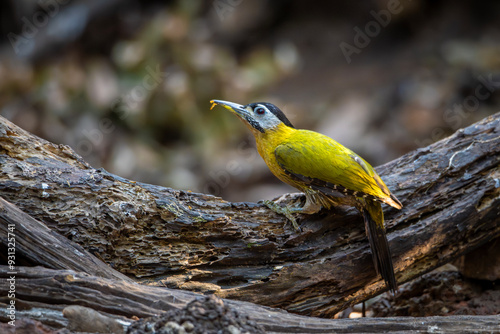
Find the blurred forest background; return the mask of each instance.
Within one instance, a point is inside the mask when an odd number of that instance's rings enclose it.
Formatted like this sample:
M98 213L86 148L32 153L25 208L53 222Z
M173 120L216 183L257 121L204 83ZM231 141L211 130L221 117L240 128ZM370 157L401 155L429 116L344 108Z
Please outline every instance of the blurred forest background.
M210 109L210 99L222 99L244 104L259 101L273 102L282 108L296 127L312 129L328 135L357 152L376 167L409 151L441 139L459 129L500 110L500 1L404 0L341 1L229 0L192 1L114 0L5 0L0 3L0 99L1 115L27 130L53 142L68 145L94 166L133 180L216 195L232 201L255 201L294 191L274 178L254 149L253 137L237 118L221 108Z

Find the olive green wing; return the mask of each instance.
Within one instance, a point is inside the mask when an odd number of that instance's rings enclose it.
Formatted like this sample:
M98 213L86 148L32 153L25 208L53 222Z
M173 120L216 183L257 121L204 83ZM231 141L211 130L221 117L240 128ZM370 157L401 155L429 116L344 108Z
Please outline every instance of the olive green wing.
M390 191L371 166L363 159L353 152L327 136L314 132L305 130L301 130L287 141L279 145L274 152L278 163L286 174L299 180L311 188L333 196L338 192L361 197L371 197L375 199L380 199L391 197Z

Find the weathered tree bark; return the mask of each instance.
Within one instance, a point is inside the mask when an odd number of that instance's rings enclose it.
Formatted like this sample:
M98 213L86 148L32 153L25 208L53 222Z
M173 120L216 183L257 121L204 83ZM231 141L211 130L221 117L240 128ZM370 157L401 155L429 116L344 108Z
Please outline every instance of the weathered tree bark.
M0 231L2 236L8 236L14 241L8 246L15 249L15 258L14 263L20 264L22 257L38 265L56 269L69 269L106 278L114 278L127 281L132 281L131 279L113 269L93 256L81 246L73 242L51 230L44 224L33 218L2 198L0 198ZM0 258L5 257L5 253L1 253Z
M195 291L212 292L220 296L281 308L300 314L329 317L347 306L368 298L384 290L384 284L375 273L361 217L352 209L339 208L330 213L324 212L314 216L303 216L303 233L298 234L284 226L285 220L261 205L252 203L229 203L219 198L129 181L102 170L93 169L67 146L52 144L30 134L0 117L0 195L62 235L77 243L123 273L162 285ZM450 261L500 235L500 114L496 114L428 147L414 151L377 169L389 187L404 204L403 210L385 209L389 239L398 281L405 282Z
M181 307L195 298L196 294L187 291L166 289L158 287L140 285L136 283L106 279L72 271L39 268L18 267L16 294L22 301L37 306L36 313L29 310L19 311L18 315L43 320L55 327L63 327L67 325L67 320L63 318L61 312L63 307L77 302L107 315L129 322L132 316L143 318ZM332 320L295 315L281 310L269 308L245 302L227 300L223 302L230 307L236 309L238 313L247 315L253 320L264 327L267 333L385 333L389 332L408 333L465 333L469 332L480 333L493 333L498 330L500 315L492 316L460 316L415 318L409 317L383 318L341 319ZM0 279L5 279L6 266L0 266ZM1 308L0 318L4 317L5 308ZM0 285L0 293L4 294L4 288Z

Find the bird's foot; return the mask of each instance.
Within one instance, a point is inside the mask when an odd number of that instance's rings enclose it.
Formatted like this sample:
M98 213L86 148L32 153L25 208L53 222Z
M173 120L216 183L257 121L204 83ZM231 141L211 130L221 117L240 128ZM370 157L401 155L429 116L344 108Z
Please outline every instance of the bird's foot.
M263 200L262 203L270 209L275 212L281 215L284 215L291 223L294 229L300 233L301 229L292 213L295 213L300 212L300 209L287 206L282 206L275 202L270 200Z

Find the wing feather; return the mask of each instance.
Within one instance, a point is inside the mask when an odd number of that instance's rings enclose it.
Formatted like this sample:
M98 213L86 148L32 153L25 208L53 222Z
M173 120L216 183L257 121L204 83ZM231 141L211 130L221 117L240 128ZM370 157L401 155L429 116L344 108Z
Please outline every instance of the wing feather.
M326 193L326 189L341 191L345 188L349 194L356 192L361 198L364 194L374 198L385 198L390 197L390 191L370 165L355 153L328 137L311 131L303 130L298 132L287 141L277 146L274 153L278 163L285 173L296 177L307 183L312 187Z

